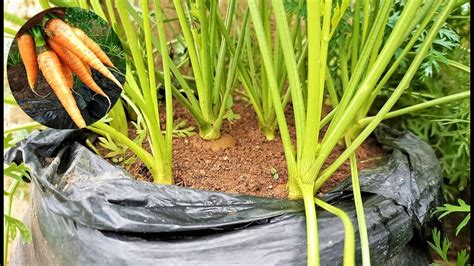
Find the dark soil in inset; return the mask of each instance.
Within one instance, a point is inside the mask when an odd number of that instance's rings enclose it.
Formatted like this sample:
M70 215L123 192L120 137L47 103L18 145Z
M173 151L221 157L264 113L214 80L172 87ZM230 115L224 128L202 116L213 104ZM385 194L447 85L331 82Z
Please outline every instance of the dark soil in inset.
M62 129L68 129L77 128L46 81L40 70L35 88L36 95L30 88L26 76L26 72L24 64L20 63L14 66L8 66L7 70L9 86L15 99L24 112L36 121L48 127ZM109 103L106 98L95 93L87 87L74 75L73 95L84 119L87 125L91 124L99 120L105 115L109 108ZM92 75L94 80L110 98L112 105L116 102L120 95L121 89L110 80L102 75L98 72L92 69ZM124 78L116 74L116 78L123 83Z
M225 121L222 128L222 139L215 141L206 141L201 139L198 134L190 137L179 138L175 137L173 141L173 174L176 185L206 190L236 193L265 197L286 198L287 168L282 144L277 131L274 141L267 141L260 131L256 117L251 105L247 103L237 101L232 110L242 117L232 123ZM375 139L370 138L357 150L357 156L360 169L372 166L384 156L384 152ZM329 190L350 176L350 167L347 161L328 181L322 188L322 193ZM152 181L152 177L140 160L126 167L130 174L140 180ZM185 109L176 103L173 111L175 121L185 120L191 125L196 125ZM339 145L330 156L324 167L337 158L343 150ZM287 112L289 126L294 139L294 129L291 112ZM107 152L101 145L96 145L104 156ZM134 129L130 129L129 133L132 140L136 135ZM148 143L144 143L145 148L149 149Z

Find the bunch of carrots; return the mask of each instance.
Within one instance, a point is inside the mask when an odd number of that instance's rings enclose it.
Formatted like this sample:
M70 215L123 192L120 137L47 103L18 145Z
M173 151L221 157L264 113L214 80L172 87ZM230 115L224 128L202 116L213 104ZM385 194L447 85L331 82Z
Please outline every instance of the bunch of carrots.
M107 98L110 104L110 99L104 92L95 82L92 77L90 68L93 68L122 88L120 83L110 71L107 67L116 68L106 54L97 43L90 38L80 29L72 27L59 18L45 18L43 25L46 36L44 39L41 32L37 25L17 37L19 52L25 67L29 85L33 92L38 78L39 69L64 108L72 120L80 128L84 128L86 124L77 105L72 93L73 81L73 73L90 89L96 93Z

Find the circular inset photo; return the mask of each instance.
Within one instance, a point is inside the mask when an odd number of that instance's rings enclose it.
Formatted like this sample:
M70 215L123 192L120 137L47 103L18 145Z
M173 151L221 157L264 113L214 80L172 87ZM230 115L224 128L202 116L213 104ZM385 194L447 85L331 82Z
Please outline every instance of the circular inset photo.
M8 54L7 67L7 76L10 88L14 97L21 108L34 120L50 128L63 129L73 129L85 127L103 118L120 97L125 79L125 53L117 35L107 22L94 13L80 8L52 8L39 13L27 21L16 35Z

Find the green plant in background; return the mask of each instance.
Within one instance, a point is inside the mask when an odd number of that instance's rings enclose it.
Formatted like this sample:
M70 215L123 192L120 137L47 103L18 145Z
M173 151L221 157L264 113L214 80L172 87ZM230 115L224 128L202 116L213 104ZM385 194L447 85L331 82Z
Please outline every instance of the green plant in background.
M470 30L468 16L470 12L470 4L466 3L456 8L448 18L447 23L443 25L417 74L418 78L414 80L409 89L404 92L397 104L397 108L403 108L428 101L439 100L448 95L459 94L469 91L470 77L470 62L469 39ZM459 191L463 191L469 185L470 173L470 108L469 98L451 103L447 103L440 107L436 106L411 113L389 121L392 126L412 131L432 146L441 162L444 176L447 182L443 185L445 200L454 201ZM392 92L397 83L396 79L388 82L386 87L381 90L381 97L373 105L380 106ZM393 76L402 76L407 69L408 57L401 62L401 66ZM409 53L409 57L413 57L424 37L425 33L419 37L413 50ZM396 17L398 13L394 10L392 17ZM403 2L399 2L399 8Z
M273 140L277 124L277 120L275 111L273 105L270 83L268 82L262 61L255 52L257 44L252 38L251 32L246 30L244 40L244 50L239 61L238 68L239 79L241 80L244 92L239 93L251 103L256 114L259 125L262 132L268 140ZM265 32L266 40L273 52L275 73L278 84L278 90L281 96L280 99L283 109L287 106L291 99L290 89L286 86L287 74L284 64L284 48L280 43L278 36L280 34L277 30L275 38L272 38L271 31L271 20L272 10L268 5L267 1L259 1L259 10ZM298 59L298 70L301 77L306 69L304 68L305 58L307 54L307 46L303 41L304 37L301 30L303 22L299 15L288 11L285 16L291 25L289 34L295 50L295 55ZM303 0L298 0L291 4L297 8L301 8L305 5Z
M8 265L9 242L15 240L18 231L20 234L21 241L27 243L31 242L31 233L21 220L12 216L12 212L14 205L13 203L15 198L18 197L18 191L20 186L25 184L25 179L30 181L29 171L27 166L23 164L10 163L9 165L4 165L4 179L9 178L9 187L4 189L4 236L3 265ZM10 148L14 146L17 142L28 136L31 130L41 127L41 125L35 122L33 122L10 128L4 130L4 153ZM11 102L7 101L3 103L9 104Z
M466 217L459 225L455 233L456 238L462 228L467 224L470 217L470 207L457 197L466 197L463 192L470 186L470 102L468 98L460 101L445 104L441 107L436 106L411 113L389 121L392 126L410 130L427 142L435 151L441 163L444 178L443 187L445 201L455 203L457 198L459 205L446 204L442 207L438 207L436 212L443 212L439 219L446 217L449 213L461 211L467 213ZM419 78L402 96L397 105L400 108L436 99L442 99L451 94L460 94L470 90L470 25L469 21L470 3L465 3L456 8L448 18L446 23L438 34L425 60L417 74ZM429 244L446 262L446 254L441 255L442 248L433 248L440 245ZM458 264L463 265L464 258L461 254L466 254L465 250L458 254ZM399 71L401 75L407 66L403 65ZM392 90L389 86L384 93L388 94Z
M441 233L435 228L432 230L433 242L428 242L429 246L440 256L447 265L452 265L452 264L448 257L448 252L450 247L452 243L446 238L445 237L441 243ZM465 249L463 249L457 253L456 264L457 266L461 266L466 265L469 259L469 255ZM430 265L434 266L439 264L434 263L430 264Z
M470 217L470 205L466 204L463 200L459 199L458 200L459 205L445 204L441 207L437 207L436 211L433 213L443 213L437 219L441 219L451 213L456 212L467 213L466 217L460 222L456 229L456 231L455 235L457 236L462 229L469 223Z

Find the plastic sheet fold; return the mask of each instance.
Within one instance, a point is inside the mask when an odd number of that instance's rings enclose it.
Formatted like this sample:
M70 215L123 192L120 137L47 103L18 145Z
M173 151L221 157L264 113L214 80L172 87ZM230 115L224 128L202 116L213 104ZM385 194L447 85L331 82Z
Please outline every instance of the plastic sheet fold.
M34 235L32 244L17 244L11 261L13 265L306 265L306 233L303 201L273 199L198 190L174 186L158 185L134 180L126 171L107 162L80 144L89 132L73 130L46 130L32 135L5 155L5 162L25 162L31 169L32 182L29 210L24 219ZM422 232L431 221L430 211L441 202L441 169L433 151L428 145L409 132L398 132L386 127L379 127L376 136L388 149L388 158L377 167L360 171L360 178L371 250L371 260L374 265L420 265L430 263ZM340 219L318 208L318 225L322 265L342 265L344 229ZM321 198L345 211L351 219L356 230L356 242L358 243L357 221L353 201L350 182L345 182ZM360 263L360 250L357 243L356 257Z

